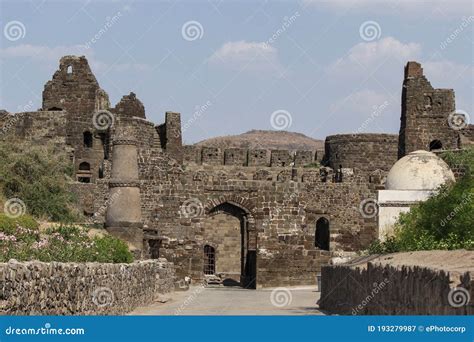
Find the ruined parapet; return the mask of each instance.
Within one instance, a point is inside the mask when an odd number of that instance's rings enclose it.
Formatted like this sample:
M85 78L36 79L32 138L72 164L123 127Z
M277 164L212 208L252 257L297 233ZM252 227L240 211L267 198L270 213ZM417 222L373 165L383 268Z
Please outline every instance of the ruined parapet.
M271 166L274 167L286 167L291 165L293 161L293 157L288 150L271 150Z
M459 147L459 131L456 126L455 122L449 122L452 118L451 114L455 112L455 97L453 89L434 89L423 74L423 70L420 63L412 61L407 63L405 70L402 93L401 121L399 137L399 152L398 157L400 158L407 154L416 150L451 149L455 149Z
M295 167L308 165L314 162L314 158L315 154L313 151L296 151L294 161L294 165Z
M198 147L194 145L184 145L183 148L183 163L193 165L200 164L201 154L201 149Z
M269 162L268 151L264 149L253 149L248 151L248 165L251 166L268 166Z
M238 148L229 148L231 149L226 149L224 152L224 164L226 165L230 165L243 166L247 165L247 151L246 149Z
M140 190L140 184L138 179L137 142L126 137L118 137L113 142L113 147L111 179L109 182L109 195L106 219L106 228L111 234L120 238L128 242L137 251L136 253L140 255L143 248L143 227L141 211Z
M183 151L182 138L181 121L181 117L180 113L174 112L166 112L165 117L165 123L157 126L156 129L159 135L160 139L161 147L165 150L167 154L177 162L181 164L183 161Z
M60 59L59 69L54 74L51 80L44 85L42 110L65 110L71 113L77 114L81 113L92 113L97 110L108 109L110 105L107 93L101 89L94 75L91 70L87 60L84 56L65 56Z
M143 103L137 98L135 93L131 92L130 94L122 97L122 98L112 111L116 114L120 116L133 117L137 117L145 119L146 117L145 113L145 109Z
M203 147L201 151L202 164L207 165L222 165L223 163L222 152L220 148L214 147Z
M305 150L297 151L294 154L288 150L247 149L243 148L230 148L222 149L218 147L211 146L185 145L183 148L184 162L189 165L214 165L254 167L258 166L267 167L302 167L313 163L318 162L322 159L323 152L319 150L319 160L316 151L309 151Z
M398 144L398 136L393 134L341 134L337 135L328 136L325 141L325 156L323 162L328 166L334 169L345 168L357 168L363 171L367 171L371 172L380 169L388 171L397 160Z

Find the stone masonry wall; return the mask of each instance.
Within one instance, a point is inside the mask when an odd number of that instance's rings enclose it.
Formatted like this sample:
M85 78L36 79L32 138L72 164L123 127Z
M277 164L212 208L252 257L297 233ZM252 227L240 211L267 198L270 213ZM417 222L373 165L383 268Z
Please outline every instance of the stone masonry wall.
M236 148L202 147L191 145L183 146L184 162L185 165L216 165L239 166L262 166L271 167L294 166L298 167L320 162L323 156L323 151L296 151L293 153L288 150L273 150Z
M357 170L351 175L346 176L340 184L322 179L318 168L275 167L263 169L259 167L210 165L187 165L184 169L171 172L162 155L158 154L143 160L142 176L146 178L150 175L151 179L142 179L142 214L148 235L161 240L160 255L175 263L179 277L189 276L197 280L203 278L203 248L207 239L205 231L213 208L225 203L230 203L247 212L246 217L257 228L254 233L257 270L257 286L268 286L312 284L321 265L326 264L332 253L339 251L356 251L367 247L376 236L376 218L364 218L359 211L360 201L375 196L375 184L369 183L367 173ZM330 251L325 251L315 247L315 233L316 221L323 216L330 221ZM213 224L212 243L225 249L226 234L226 224ZM255 177L265 171L265 177ZM147 165L156 171L147 171Z
M401 121L399 137L400 147L399 158L415 150L430 150L430 142L437 140L442 143L442 149L455 149L459 147L459 131L450 127L449 122L449 115L455 111L455 97L453 89L434 89L424 75L420 64L416 62L408 62L405 68L405 74L402 92L402 100Z
M336 314L351 315L357 314L362 315L474 315L474 280L468 272L459 277L459 286L467 289L470 293L471 302L458 308L451 306L448 301L448 295L453 286L453 279L449 272L432 270L428 268L403 266L399 267L376 265L369 262L366 268L343 266L326 266L322 268L322 275L321 298L319 304L320 308Z
M124 314L139 306L151 303L160 294L172 291L174 287L174 265L164 259L133 262L129 264L71 263L60 263L56 262L46 263L34 261L28 262L18 262L14 260L0 264L0 314L7 315L95 315Z
M390 169L397 160L398 152L398 136L393 134L341 134L327 137L325 143L325 161L330 168L337 169L341 164L343 168L357 168L368 171L374 171L378 169L385 171L389 171Z

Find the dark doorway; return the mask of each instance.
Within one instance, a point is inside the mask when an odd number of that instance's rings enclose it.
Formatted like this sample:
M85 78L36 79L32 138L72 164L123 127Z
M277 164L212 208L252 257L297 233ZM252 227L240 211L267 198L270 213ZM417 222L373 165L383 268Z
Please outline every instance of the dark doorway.
M214 275L215 273L215 248L209 245L205 245L204 248L204 270L203 270L205 275Z
M152 259L158 259L160 256L160 252L161 240L149 240L148 242L149 248L149 252L151 260Z
M435 140L431 141L429 145L429 149L430 151L435 150L441 150L442 148L442 144L440 140Z
M257 263L257 254L255 244L254 222L248 211L237 204L225 202L216 206L209 211L209 222L213 223L212 218L217 216L216 221L226 225L226 228L232 226L241 233L235 236L234 233L224 235L226 240L216 240L214 244L216 251L214 258L214 266L213 271L220 276L223 276L223 284L229 286L240 286L247 289L256 289ZM232 249L229 248L229 239L232 238ZM235 218L238 218L236 227L232 222ZM212 242L213 234L206 241ZM236 247L234 238L238 238ZM210 226L211 230L219 228ZM207 256L205 255L204 263L206 264ZM229 218L224 218L227 214ZM237 269L236 265L234 261L237 261ZM224 225L220 226L224 229ZM205 270L204 274L206 274L206 266ZM239 258L238 262L236 258Z
M83 143L85 148L92 148L93 146L93 137L91 132L87 131L83 133Z
M329 222L326 218L322 217L316 222L315 243L315 247L316 247L322 250L326 250L329 251L329 242L330 238L329 229Z

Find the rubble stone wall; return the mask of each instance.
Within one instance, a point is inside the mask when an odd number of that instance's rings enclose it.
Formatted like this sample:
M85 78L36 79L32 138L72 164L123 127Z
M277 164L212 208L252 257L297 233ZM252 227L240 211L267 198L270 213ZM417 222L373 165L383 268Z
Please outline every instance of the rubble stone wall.
M151 303L160 294L170 292L174 289L174 265L164 259L139 261L129 264L79 263L61 263L55 262L47 263L35 261L27 262L19 262L12 260L7 263L0 263L0 314L9 315L90 315L124 314L139 306Z

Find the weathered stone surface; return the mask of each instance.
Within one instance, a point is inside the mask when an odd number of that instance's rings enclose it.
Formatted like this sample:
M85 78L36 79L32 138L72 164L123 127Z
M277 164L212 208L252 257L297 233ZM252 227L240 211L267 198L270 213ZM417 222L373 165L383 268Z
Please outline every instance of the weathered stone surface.
M140 261L129 264L73 263L60 263L56 262L46 263L36 261L26 262L19 262L12 260L7 263L0 263L0 314L9 315L95 315L124 314L139 306L150 303L160 294L173 291L175 279L174 266L165 259Z
M471 273L467 272L460 274L449 270L437 269L411 265L417 261L412 261L409 266L373 263L369 262L358 266L339 265L335 266L323 266L321 276L321 298L318 307L332 313L349 315L474 315L474 280ZM455 287L465 289L465 296L469 298L462 302L463 297L454 298L453 292ZM450 304L450 300L456 304L464 303L465 305L454 306ZM423 264L422 259L419 264Z
M324 151L298 151L278 150L229 148L225 146L182 146L180 113L166 112L163 124L158 125L146 120L145 109L134 94L127 95L111 110L114 114L114 123L108 130L97 130L92 121L95 111L109 108L105 92L101 90L84 57L67 56L61 60L59 69L45 87L42 111L17 114L18 118L9 127L10 134L42 144L52 140L70 150L78 181L89 176L90 183L75 182L70 186L80 200L83 212L97 223L104 223L107 209L113 199L108 190L110 185L118 191L117 185L139 187L139 201L135 195L133 211L138 213L137 202L141 207L141 222L144 226L143 257L162 256L175 263L177 274L202 281L204 274L204 245L212 244L216 252L216 268L223 273L237 273L234 262L222 257L221 249L239 260L241 280L254 271L257 286L312 284L316 274L336 251L354 252L366 248L378 235L376 217L363 217L359 209L362 201L375 196L377 190L383 188L387 172L397 159L399 145L397 134L346 134L327 137ZM400 146L427 149L426 142L440 130L450 137L443 121L455 102L451 91L433 90L422 74L421 65L408 63L402 105L402 123ZM136 141L137 155L127 157L125 163L138 161L138 175L132 183L125 179L120 182L111 179L112 165L121 163L113 158L115 147L111 143L121 135ZM329 221L329 251L321 250L315 245L316 222L323 217ZM468 144L474 133L472 125L457 133L463 135L463 144ZM91 146L85 144L83 135L88 132L93 136ZM125 200L119 210L128 211ZM89 169L80 169L84 162L89 164ZM11 116L4 116L3 122L13 120ZM73 69L70 75L66 69L70 64ZM211 223L217 210L220 216ZM430 101L424 93L433 93ZM228 270L222 270L222 265L230 265Z

